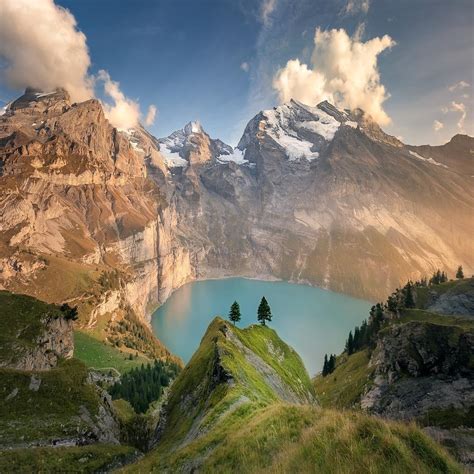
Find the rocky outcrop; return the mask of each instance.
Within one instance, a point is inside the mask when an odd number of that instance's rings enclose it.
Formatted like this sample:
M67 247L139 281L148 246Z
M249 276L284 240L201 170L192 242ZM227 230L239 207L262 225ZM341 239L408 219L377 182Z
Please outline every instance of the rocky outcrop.
M48 315L41 318L40 323L41 327L37 336L34 336L31 343L25 343L21 336L22 331L28 332L30 327L19 328L19 333L20 339L11 342L9 354L4 357L0 358L0 367L10 368L10 369L30 371L40 371L52 369L57 366L59 360L64 358L67 359L72 357L74 349L73 328L73 322L57 315L49 316Z
M466 413L474 406L474 376L471 359L474 352L474 331L463 331L460 327L414 322L399 325L396 324L386 329L379 335L378 342L370 361L370 366L375 368L373 384L363 396L360 403L362 408L381 415L400 419L420 419L429 415L432 411L455 410Z

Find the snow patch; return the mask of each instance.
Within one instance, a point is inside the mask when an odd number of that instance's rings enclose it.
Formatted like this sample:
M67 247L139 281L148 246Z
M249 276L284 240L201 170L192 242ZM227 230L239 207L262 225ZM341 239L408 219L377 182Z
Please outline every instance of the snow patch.
M312 107L293 101L270 110L262 111L266 121L266 131L268 135L284 149L290 161L298 160L303 158L309 161L313 160L319 157L319 152L316 148L317 144L309 141L301 136L301 131L308 131L321 137L325 141L330 143L341 124L336 119L324 111L316 107Z
M145 154L145 150L140 147L139 147L138 143L131 140L130 139L130 143L132 147L135 151L140 152Z
M444 167L444 168L448 169L448 166L437 161L430 157L426 158L411 150L409 150L409 153L413 156L420 160L427 162L434 165Z
M56 91L51 91L53 92L36 93L35 94L34 93L35 97L40 98L52 95L56 93Z
M244 158L245 154L245 148L243 151L237 148L235 148L232 154L222 154L217 157L217 160L222 163L224 163L232 161L240 165L248 164L250 162Z
M348 126L352 128L357 129L358 125L358 123L353 121L347 121L343 123L345 124L344 125Z
M178 152L173 152L164 144L160 142L160 152L164 158L165 163L167 167L171 168L178 167L185 167L189 164L186 160L180 157Z

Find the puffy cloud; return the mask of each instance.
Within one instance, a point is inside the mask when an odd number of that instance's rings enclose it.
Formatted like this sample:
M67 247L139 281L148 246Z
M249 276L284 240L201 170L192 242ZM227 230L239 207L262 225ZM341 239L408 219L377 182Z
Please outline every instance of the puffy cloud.
M441 130L444 126L445 125L441 122L437 120L434 120L433 124L433 128L436 132L437 131Z
M377 62L378 55L396 44L390 36L376 37L364 42L357 38L351 38L344 29L335 29L324 31L317 28L314 39L314 48L311 59L311 67L301 63L298 59L289 60L285 67L279 70L273 79L273 87L277 90L280 100L286 103L291 97L309 105L314 105L326 99L340 107L353 109L358 107L363 109L382 125L389 123L390 119L382 107L383 102L389 97L382 83L381 85Z
M448 109L448 111L456 112L460 114L460 117L457 123L457 126L460 131L464 131L464 125L467 113L466 112L466 108L464 103L458 103L454 101L452 101Z
M448 87L449 92L453 92L459 89L469 88L470 84L463 80L459 81L460 82L455 83Z
M262 0L260 11L260 18L264 25L268 25L269 24L271 20L271 16L277 5L277 0Z
M441 111L445 114L446 114L450 112L455 112L460 113L460 117L457 124L458 129L462 131L464 130L464 123L467 115L466 108L464 103L459 103L455 101L452 101L449 105L441 108Z
M157 111L157 110L156 106L152 104L152 105L149 106L144 122L146 126L150 126L154 123Z
M368 13L369 8L370 4L370 0L348 0L346 5L344 9L344 13L349 14L365 13L364 14Z
M241 62L240 69L243 70L244 72L248 72L250 68L250 66L248 62L243 62L242 64Z
M53 0L0 0L1 7L0 22L0 56L6 62L3 74L8 84L14 88L34 87L47 91L62 87L67 89L73 101L83 101L93 96L93 84L88 72L90 61L85 35L78 30L75 18L68 10L54 4Z
M10 86L14 88L34 87L47 92L62 87L68 91L72 100L78 102L94 97L94 87L102 82L106 94L112 99L113 104L104 104L105 113L112 124L119 128L129 128L137 125L140 114L139 106L137 102L127 98L120 90L118 82L112 81L109 74L105 71L101 70L95 79L89 72L91 62L85 36L78 28L74 16L66 9L55 4L53 0L0 0L0 72ZM146 120L153 120L157 109L149 110Z
M120 129L127 129L132 128L138 124L140 115L140 111L138 102L131 100L124 95L120 89L120 86L118 82L112 80L108 72L104 70L100 70L97 76L97 81L102 82L105 94L112 99L113 105L106 102L103 103L104 111L109 121L116 127Z

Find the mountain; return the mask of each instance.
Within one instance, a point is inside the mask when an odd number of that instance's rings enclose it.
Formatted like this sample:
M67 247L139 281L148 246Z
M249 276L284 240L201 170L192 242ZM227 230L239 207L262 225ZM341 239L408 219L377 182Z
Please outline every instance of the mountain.
M416 421L428 434L442 443L469 469L473 466L474 388L474 278L429 285L415 285L412 290L416 308L401 307L397 313L390 312L386 306L378 323L379 329L352 353L346 350L337 357L335 369L331 374L317 376L314 380L315 389L324 407L357 409L389 419L409 421ZM375 320L372 314L369 324Z
M72 104L66 91L43 92L28 89L23 96L11 103L0 117L0 286L11 291L30 294L51 303L68 303L79 308L78 328L94 332L98 339L153 357L169 357L168 351L153 338L148 327L151 309L166 300L175 289L191 280L227 276L275 278L307 283L371 299L384 298L394 286L440 267L452 271L461 263L467 272L474 270L473 213L472 160L473 138L459 135L442 147L411 147L386 134L362 110L340 110L325 101L313 108L294 101L257 114L249 123L236 149L209 137L198 122L191 122L166 138L156 139L140 125L127 131L111 127L98 100Z
M182 168L194 164L200 164L211 161L220 160L225 161L233 157L233 148L218 139L212 139L204 130L199 122L195 121L186 124L184 128L176 131L167 137L158 140L159 145L159 149L164 158L166 163L169 168Z
M222 163L216 160L197 166L174 178L176 211L179 216L177 226L192 253L191 258L197 276L201 278L235 274L258 277L274 277L312 284L366 298L381 298L401 282L428 273L437 268L455 269L459 263L472 270L474 197L471 174L465 172L473 167L472 151L474 140L470 137L454 137L451 144L428 149L408 146L386 134L361 110L341 111L325 101L314 108L292 101L274 109L261 112L249 122L237 147L243 158L243 163Z
M413 425L405 425L384 421L358 413L322 409L318 407L307 373L298 355L270 328L256 325L241 330L217 317L209 327L196 353L172 386L157 433L156 446L142 459L126 468L130 472L315 472L366 472L376 466L379 471L386 469L396 472L430 472L434 467L445 472L458 472L455 463L431 440Z

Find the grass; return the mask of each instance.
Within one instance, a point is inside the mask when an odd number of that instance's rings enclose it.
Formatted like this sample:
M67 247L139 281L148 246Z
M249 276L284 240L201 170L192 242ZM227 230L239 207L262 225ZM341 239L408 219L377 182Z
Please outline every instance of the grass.
M123 352L81 331L75 331L74 336L75 345L74 356L83 362L88 367L98 369L106 369L113 368L122 374L134 368L139 366L143 363L146 364L150 360L141 356L137 358L134 356L130 361L130 353Z
M323 407L346 408L350 408L357 404L362 394L371 382L371 377L373 370L368 366L369 358L368 349L354 353L349 356L345 353L337 357L335 371L326 376L318 375L314 380L314 387L319 400Z
M136 457L137 451L129 446L109 445L95 445L76 447L53 447L18 449L0 451L0 472L5 473L48 472L81 473L104 472L130 461Z
M432 409L421 418L416 421L423 426L437 426L446 429L451 429L461 427L474 428L474 407L471 407L466 411L452 407L447 409Z
M420 431L416 426L384 421L358 412L328 410L308 403L304 398L313 393L310 380L297 354L279 338L273 330L257 326L241 329L234 328L217 317L207 331L197 352L172 386L166 412L167 424L157 447L137 463L126 467L125 472L229 472L250 473L257 472L398 473L405 472L428 473L456 473L461 472L456 464L444 450ZM346 386L334 394L341 404L349 404L368 378L367 367L368 357L366 352L355 354L337 368ZM287 387L301 397L302 405L283 402L274 387L262 373L257 364L250 364L248 352L252 352L270 365ZM217 383L219 378L233 378L231 383Z
M57 306L45 303L32 297L24 295L18 295L5 291L0 291L0 360L11 359L12 353L18 355L22 347L29 348L35 346L37 337L43 333L44 329L44 324L41 320L50 317L61 318L63 315Z
M199 472L253 473L257 472L280 473L292 472L296 473L319 472L339 474L376 473L461 473L461 470L444 449L431 440L414 425L385 421L357 412L322 409L310 406L298 406L277 403L253 412L240 413L240 419L233 419L220 424L218 428L172 454L162 456L160 451L149 454L136 464L127 467L126 472L187 472L198 466Z
M81 409L86 408L92 416L98 413L99 403L99 397L93 386L86 383L87 377L87 369L83 363L74 359L64 361L56 368L49 371L37 372L16 371L7 369L0 369L0 398L2 402L0 406L0 445L8 445L36 440L48 441L59 438L65 438L77 436L84 430L88 430L88 426L80 419ZM30 384L33 378L41 380L38 391L30 389Z
M440 285L434 285L427 287L420 287L416 289L417 301L417 307L420 309L426 309L430 300L430 293L434 293L439 296L448 293L452 296L462 294L467 295L473 298L474 296L474 278L466 278L461 280L454 280L439 284Z
M431 323L443 326L453 326L458 327L464 330L469 330L474 329L474 319L469 317L444 315L424 310L418 309L403 309L400 319L393 320L393 324L403 324L412 321Z

